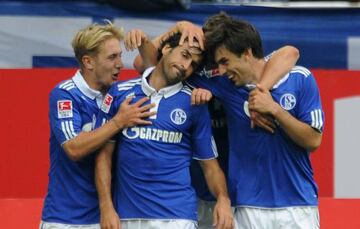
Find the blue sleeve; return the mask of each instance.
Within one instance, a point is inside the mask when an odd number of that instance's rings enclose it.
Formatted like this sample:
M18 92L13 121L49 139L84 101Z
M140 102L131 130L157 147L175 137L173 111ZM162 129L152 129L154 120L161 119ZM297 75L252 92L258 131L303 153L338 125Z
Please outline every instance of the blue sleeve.
M310 125L314 128L322 133L325 119L324 114L321 103L320 94L314 76L310 73L307 77L302 77L303 81L302 83L302 87L299 93L298 119Z
M201 105L199 106L192 106L192 140L193 158L197 160L204 160L213 159L218 156L216 145L212 135L211 125L211 121L207 105Z
M195 74L194 74L186 80L186 82L190 87L195 88L203 88L208 90L217 97L219 97L221 94L218 87L217 86L216 80L212 79L214 78L209 78L203 75ZM219 76L213 76L216 77L221 77Z
M49 106L49 114L50 126L51 130L54 134L58 142L62 145L67 141L76 137L81 131L81 127L82 121L80 113L80 107L74 95L72 95L69 91L57 88L56 88L50 93Z

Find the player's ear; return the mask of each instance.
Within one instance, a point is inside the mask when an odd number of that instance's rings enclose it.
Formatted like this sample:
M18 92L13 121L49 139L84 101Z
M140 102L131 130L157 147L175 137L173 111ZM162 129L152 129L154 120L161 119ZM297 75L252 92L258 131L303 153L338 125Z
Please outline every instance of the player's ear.
M243 54L246 60L250 60L251 57L253 57L252 49L251 48L247 48L244 52Z
M162 49L162 54L164 55L168 54L171 50L172 49L168 43L167 45L165 45Z
M88 55L84 55L82 58L82 63L85 69L92 70L93 70L94 66L94 61L92 57Z

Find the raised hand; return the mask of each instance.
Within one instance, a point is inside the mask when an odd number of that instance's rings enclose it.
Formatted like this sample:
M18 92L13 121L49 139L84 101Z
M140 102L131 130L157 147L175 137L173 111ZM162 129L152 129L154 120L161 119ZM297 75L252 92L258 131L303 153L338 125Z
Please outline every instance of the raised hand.
M201 27L194 24L190 22L186 21L181 21L176 24L176 29L177 27L178 31L182 33L182 35L180 39L179 45L183 45L185 40L188 39L189 46L192 47L194 46L196 41L199 43L201 49L204 50L204 40L205 40L203 31Z
M125 40L124 38L124 43L126 50L131 51L138 48L146 42L149 42L147 35L141 30L139 29L132 29L134 30L130 30L126 35Z

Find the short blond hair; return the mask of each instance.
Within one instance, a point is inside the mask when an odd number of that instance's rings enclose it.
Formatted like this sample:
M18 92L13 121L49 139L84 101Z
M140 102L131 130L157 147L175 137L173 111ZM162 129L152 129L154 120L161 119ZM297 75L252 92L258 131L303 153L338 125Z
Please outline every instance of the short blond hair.
M77 33L73 39L72 44L75 56L81 67L82 65L82 58L84 55L88 55L92 56L97 55L100 50L100 46L107 40L113 38L117 38L120 42L124 37L124 32L123 28L118 28L113 25L110 20L103 20L107 23L103 25L95 23L88 26L82 29Z

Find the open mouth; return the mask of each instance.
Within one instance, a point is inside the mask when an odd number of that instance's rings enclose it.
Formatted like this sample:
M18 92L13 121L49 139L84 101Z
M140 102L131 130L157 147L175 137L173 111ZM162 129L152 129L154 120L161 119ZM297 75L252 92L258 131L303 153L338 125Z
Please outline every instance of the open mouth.
M116 80L117 80L119 76L119 71L118 73L114 73L112 76L113 79Z

